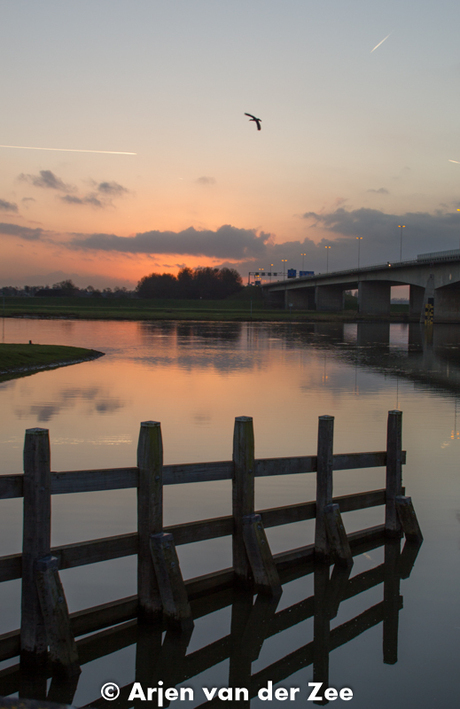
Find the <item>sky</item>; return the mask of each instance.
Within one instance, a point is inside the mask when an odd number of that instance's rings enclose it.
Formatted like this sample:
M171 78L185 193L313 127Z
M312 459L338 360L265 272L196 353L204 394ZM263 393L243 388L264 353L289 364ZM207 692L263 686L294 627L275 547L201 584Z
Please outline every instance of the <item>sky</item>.
M4 69L0 77L0 146L0 160L0 285L47 285L70 277L79 287L133 287L149 273L176 273L184 266L236 267L245 282L249 271L282 271L284 267L325 272L347 268L361 266L399 260L402 233L403 260L425 252L460 248L460 42L460 5L453 0L321 0L40 0L0 0L0 55ZM244 113L261 117L261 131Z

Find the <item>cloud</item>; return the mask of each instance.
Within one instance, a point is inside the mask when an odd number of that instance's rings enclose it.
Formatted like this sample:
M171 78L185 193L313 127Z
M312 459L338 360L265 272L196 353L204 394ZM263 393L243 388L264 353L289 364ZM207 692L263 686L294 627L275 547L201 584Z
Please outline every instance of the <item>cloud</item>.
M454 249L458 249L460 232L460 214L442 208L433 213L423 212L408 212L404 214L389 214L379 210L362 208L350 211L340 208L328 213L307 212L303 215L304 219L314 222L314 226L325 230L331 234L331 238L319 243L332 245L330 256L334 253L334 269L348 267L347 262L353 263L353 253L356 246L356 237L362 236L361 249L361 264L377 264L390 260L399 259L401 232L398 225L405 225L403 238L403 260L414 258L420 253Z
M196 179L196 183L207 186L207 185L211 185L216 184L216 180L212 177L203 176Z
M34 240L39 240L43 235L45 233L43 229L39 228L33 229L13 224L4 223L0 223L0 234L19 237L19 238L31 241Z
M36 187L44 188L67 192L71 192L74 188L66 184L50 170L41 170L39 175L33 175L21 173L18 179L29 182L31 184Z
M367 192L370 193L380 194L384 195L388 195L389 193L390 192L386 189L384 188L380 188L378 189L368 189Z
M74 195L65 195L60 197L61 201L68 204L79 205L90 205L99 208L101 208L105 206L102 201L98 199L95 195L88 195L84 197L78 197Z
M101 193L112 196L121 196L121 195L129 192L129 190L121 185L113 181L109 182L105 181L98 184L96 189Z
M0 210L10 212L18 212L18 209L17 204L6 201L7 200L0 199Z
M70 246L76 249L109 251L137 254L183 254L201 256L220 259L234 259L238 260L265 254L267 245L272 235L262 232L258 235L254 229L240 229L227 224L214 231L210 230L197 230L192 227L179 232L165 231L151 231L137 234L133 237L124 237L113 234L96 233L88 236L76 235Z

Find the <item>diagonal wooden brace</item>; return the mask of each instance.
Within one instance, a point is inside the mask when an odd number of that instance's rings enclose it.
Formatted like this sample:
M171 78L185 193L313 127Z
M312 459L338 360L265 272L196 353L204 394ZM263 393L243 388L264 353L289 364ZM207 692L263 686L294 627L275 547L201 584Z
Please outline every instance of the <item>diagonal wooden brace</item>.
M282 594L282 589L277 569L270 549L261 518L259 514L244 515L242 519L243 523L242 531L245 547L254 580L256 591L274 596L278 596Z
M395 501L397 513L407 541L419 543L423 542L423 537L412 502L411 497L403 496L396 496Z
M35 566L35 580L46 633L47 641L50 651L50 658L58 674L75 675L81 672L76 644L71 628L68 608L58 569L58 559L50 554L37 560Z
M353 559L350 547L342 519L339 506L336 502L325 506L324 511L324 517L329 545L338 565L345 566L353 566Z
M182 630L187 629L194 626L186 588L184 583L172 533L159 533L150 535L150 548L164 614L169 624Z

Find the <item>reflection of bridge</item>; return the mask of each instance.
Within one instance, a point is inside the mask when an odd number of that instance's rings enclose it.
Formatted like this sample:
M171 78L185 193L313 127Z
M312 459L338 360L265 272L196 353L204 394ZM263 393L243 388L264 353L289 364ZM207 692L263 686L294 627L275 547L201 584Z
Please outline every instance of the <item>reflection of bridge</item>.
M460 250L421 255L414 261L391 263L288 280L260 286L264 293L274 304L303 309L323 311L339 311L343 309L345 291L358 289L359 312L374 315L390 315L391 286L410 285L410 315L420 317L429 299L434 298L434 319L439 322L443 321L456 322L460 321Z

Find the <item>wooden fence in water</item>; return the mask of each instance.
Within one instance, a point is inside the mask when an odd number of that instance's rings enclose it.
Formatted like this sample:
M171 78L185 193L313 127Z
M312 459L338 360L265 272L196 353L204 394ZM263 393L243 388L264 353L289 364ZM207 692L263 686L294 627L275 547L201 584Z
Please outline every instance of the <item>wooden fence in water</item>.
M22 578L21 629L0 636L0 661L20 654L22 666L35 668L51 660L56 671L70 675L79 673L80 661L75 638L137 617L145 624L161 624L163 620L186 631L192 627L193 604L211 592L222 591L237 584L276 598L281 592L280 575L290 568L313 561L332 562L349 568L356 549L386 537L401 537L404 531L408 540L420 542L422 538L410 498L403 496L402 471L405 455L401 443L402 415L400 411L389 411L386 451L342 454L333 454L333 416L319 416L317 455L300 457L255 459L252 418L239 416L235 421L232 461L176 465L164 465L160 423L146 421L140 426L137 467L51 473L49 435L46 429L26 430L23 474L0 476L0 499L24 497L23 552L0 558L0 581ZM138 531L133 533L51 548L51 495L58 494L138 488ZM58 570L128 556L138 555L137 595L69 614ZM232 479L232 515L167 527L163 527L163 485ZM254 507L255 477L316 472L317 492L315 501L256 511ZM223 537L232 535L233 567L185 581L182 577L176 551L177 545ZM386 466L386 485L383 489L333 498L333 471L375 467ZM272 555L265 532L266 528L309 519L316 519L314 544ZM340 513L372 507L385 504L385 524L346 535Z

